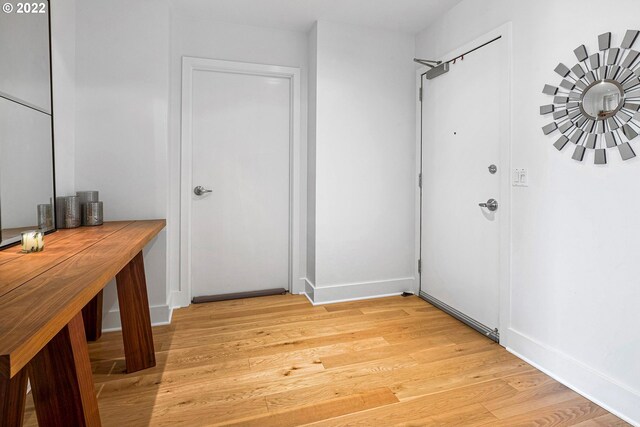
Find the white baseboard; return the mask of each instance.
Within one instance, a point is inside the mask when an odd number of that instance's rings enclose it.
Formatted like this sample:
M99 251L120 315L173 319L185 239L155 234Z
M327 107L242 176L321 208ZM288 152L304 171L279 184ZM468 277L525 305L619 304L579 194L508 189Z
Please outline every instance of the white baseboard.
M170 294L169 305L172 309L175 308L188 307L191 303L188 298L187 292L183 290L184 291L171 291Z
M171 323L173 309L168 305L160 305L158 306L151 306L150 309L151 322L153 326L166 325ZM103 332L117 331L121 330L120 314L119 309L111 310L103 317Z
M405 292L413 292L415 285L415 277L401 278L388 280L353 283L324 286L316 286L307 279L305 279L305 294L314 305L326 304L392 296L399 295Z
M511 328L507 331L509 335L507 350L533 366L581 395L634 426L640 427L640 392L631 388L560 351Z
M304 280L305 284L304 289L304 294L310 301L313 305L314 294L314 290L315 288L313 284L309 279L305 278Z
M302 277L295 279L294 278L291 288L290 292L293 294L301 294L305 292L306 292L306 278Z

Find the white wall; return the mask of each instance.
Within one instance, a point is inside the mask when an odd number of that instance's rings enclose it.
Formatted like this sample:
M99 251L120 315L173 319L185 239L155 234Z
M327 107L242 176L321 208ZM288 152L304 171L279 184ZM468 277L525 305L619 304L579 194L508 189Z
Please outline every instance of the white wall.
M316 253L316 140L317 92L317 22L308 34L308 59L309 63L308 96L308 127L307 162L308 166L307 173L307 235L306 256L307 260L306 271L306 276L309 283L305 287L305 291L313 300L313 287L308 285L316 282L316 267L315 265Z
M171 91L169 165L171 175L170 185L169 237L171 242L179 242L180 236L179 224L180 204L180 130L181 104L181 61L183 56L188 56L294 67L301 68L301 150L300 154L302 170L306 170L307 110L307 37L305 33L216 22L212 22L211 17L198 17L185 8L183 4L176 2L171 11L170 85ZM172 260L170 267L173 300L176 305L187 305L186 293L179 285L179 245L171 246L168 259ZM302 175L300 183L302 210L300 245L303 253L300 254L300 271L306 271L306 175ZM302 292L304 283L298 278L294 278L294 292Z
M614 45L619 45L626 29L637 29L640 4L634 0L622 0L607 5L591 0L516 2L508 0L465 0L416 38L416 56L443 59L443 55L508 21L513 23L512 136L512 168L528 168L530 187L512 188L512 244L511 321L509 331L500 330L501 339L510 349L527 358L588 397L640 425L640 333L637 327L640 321L637 260L640 256L640 225L634 220L640 216L640 160L621 161L617 152L608 152L609 165L594 167L592 151L581 164L572 160L570 147L559 153L552 145L558 135L543 136L540 128L551 120L539 115L538 107L551 101L540 92L545 83L557 85L561 79L553 70L560 61L572 67L577 62L572 50L584 42L591 53L597 51L597 35L612 30Z
M315 277L314 302L321 302L349 298L368 297L414 290L415 281L414 221L415 159L415 100L413 56L415 38L407 34L320 21L312 34L316 39L315 189L316 193L315 232Z
M75 139L75 190L99 190L106 220L165 218L167 214L168 192L168 143L167 134L169 79L169 9L166 1L150 0L101 2L93 0L78 2L76 12L76 116ZM157 323L170 320L167 304L167 232L165 228L147 247L144 253L152 321ZM116 295L113 284L105 290L106 329L119 326Z

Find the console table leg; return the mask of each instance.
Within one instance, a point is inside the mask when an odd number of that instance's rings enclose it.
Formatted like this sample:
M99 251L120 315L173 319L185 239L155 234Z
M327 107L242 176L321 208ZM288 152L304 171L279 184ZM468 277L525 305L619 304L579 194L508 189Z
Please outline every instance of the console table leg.
M2 426L11 427L21 427L23 423L27 384L27 370L23 369L11 379L0 377L0 418Z
M28 366L37 418L40 426L64 426L97 427L101 425L84 328L82 314L78 313L31 361Z
M101 336L102 331L103 295L102 289L82 310L85 332L87 341L97 341Z
M116 279L126 363L126 368L129 373L155 366L156 363L149 308L144 267L143 255L141 251L117 274Z

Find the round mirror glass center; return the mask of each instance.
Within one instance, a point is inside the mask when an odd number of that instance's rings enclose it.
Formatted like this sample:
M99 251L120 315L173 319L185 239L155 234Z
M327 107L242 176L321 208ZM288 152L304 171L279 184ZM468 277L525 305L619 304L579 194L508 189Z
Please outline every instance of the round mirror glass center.
M620 108L624 100L623 92L619 85L609 80L605 80L594 83L586 88L582 96L582 101L581 106L584 113L591 118L595 120L603 120L613 116Z

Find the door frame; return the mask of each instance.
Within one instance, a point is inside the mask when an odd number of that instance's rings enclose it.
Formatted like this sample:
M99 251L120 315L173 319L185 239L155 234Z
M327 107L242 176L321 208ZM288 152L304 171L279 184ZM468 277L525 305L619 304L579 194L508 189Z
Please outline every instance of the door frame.
M511 175L512 163L511 159L512 123L512 78L513 74L512 55L512 22L508 22L443 55L440 59L445 60L455 57L501 35L505 43L505 53L506 77L502 82L500 105L500 156L499 160L500 190L499 198L502 217L500 222L499 257L499 320L500 346L509 347L509 330L511 323L511 258L512 198ZM416 170L422 174L422 101L416 96ZM417 259L421 259L422 221L422 190L421 186L416 186L416 235L415 244ZM422 87L422 74L429 69L422 65L416 71L416 94ZM422 277L416 265L416 274L418 278L418 292L421 292ZM423 98L429 95L425 92Z
M182 62L181 145L181 203L180 226L181 235L180 244L180 280L181 306L188 306L192 300L191 255L191 191L193 187L192 176L192 109L193 71L202 71L282 78L289 80L290 88L289 179L289 222L288 291L293 292L297 291L296 281L299 282L300 272L300 239L301 233L301 180L302 174L300 132L300 68L183 56Z

